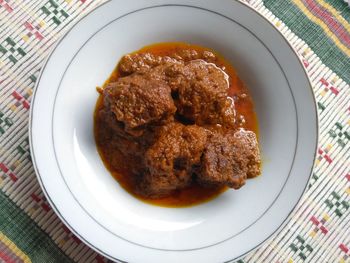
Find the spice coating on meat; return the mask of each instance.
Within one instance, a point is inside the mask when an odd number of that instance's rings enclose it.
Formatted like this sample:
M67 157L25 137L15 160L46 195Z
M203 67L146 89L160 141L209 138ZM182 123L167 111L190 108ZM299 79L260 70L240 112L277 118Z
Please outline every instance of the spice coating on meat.
M119 67L120 71L124 74L131 74L135 72L138 72L146 70L156 66L160 64L161 62L161 57L153 55L154 54L148 53L144 53L142 54L129 54L122 57L120 64L119 62Z
M256 137L253 132L243 130L239 130L234 133L230 132L225 135L219 134L215 134L210 138L203 155L200 173L198 173L198 178L202 183L217 184L222 184L237 189L243 186L247 177L253 177L260 174L260 155Z
M131 133L134 130L153 123L166 122L171 117L172 117L176 110L174 103L171 97L170 87L164 82L160 80L155 80L146 75L135 74L122 78L116 82L109 85L104 91L105 105L115 116L116 120L124 124L125 130Z
M163 64L170 61L176 61L177 63L188 62L194 60L202 59L207 62L211 62L211 63L216 61L216 57L213 53L209 51L199 52L195 50L191 49L186 49L184 50L180 50L171 57L167 56L159 56L149 53L140 53L128 54L123 56L119 64L119 68L120 72L124 75L128 75L137 72L142 72Z
M202 60L195 60L186 65L183 71L184 76L178 88L178 96L179 98L176 104L179 114L199 125L212 124L221 124L226 126L233 127L234 123L234 114L235 116L233 101L227 96L228 86L228 76L219 68L212 63L208 63Z
M152 195L158 196L173 190L184 188L190 184L192 177L192 170L195 165L199 165L202 153L206 144L207 136L205 129L195 125L188 126L178 123L172 123L160 131L159 139L145 152L145 165L147 169L140 186L141 186L142 191Z

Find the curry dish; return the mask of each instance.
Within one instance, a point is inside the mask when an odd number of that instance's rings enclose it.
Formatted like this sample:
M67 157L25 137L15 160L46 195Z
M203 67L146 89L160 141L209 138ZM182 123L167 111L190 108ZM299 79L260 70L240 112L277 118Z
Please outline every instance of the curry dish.
M207 48L183 43L162 43L146 47L136 52L124 56L103 87L98 88L100 95L95 109L94 122L95 139L99 153L106 167L116 179L129 193L146 202L163 206L174 207L194 205L211 199L229 188L237 189L244 185L247 178L259 176L261 163L257 137L257 122L252 99L246 87L238 77L234 69L224 58Z

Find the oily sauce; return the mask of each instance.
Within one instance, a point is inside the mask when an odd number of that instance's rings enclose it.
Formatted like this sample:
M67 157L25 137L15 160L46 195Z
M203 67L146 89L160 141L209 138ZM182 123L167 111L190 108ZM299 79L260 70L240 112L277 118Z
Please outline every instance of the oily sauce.
M180 190L176 190L169 196L156 199L147 198L136 193L135 188L135 177L132 172L133 165L137 165L138 160L125 160L125 156L108 143L100 143L107 138L114 137L110 134L112 131L104 126L98 115L99 110L103 108L103 102L101 94L96 105L94 117L94 133L97 144L98 151L105 166L124 189L141 201L155 205L167 207L182 207L194 205L211 200L227 189L227 187L204 187L194 182L189 187ZM229 77L229 89L228 94L234 100L236 113L239 121L239 126L248 130L258 133L258 129L257 120L252 99L245 84L239 79L233 66L220 55L216 52L210 49L195 45L183 43L171 42L173 43L160 43L144 47L134 53L144 53L148 52L160 56L170 56L176 53L180 50L192 49L200 52L205 51L209 51L215 54L216 58L215 64L226 72ZM103 86L104 87L110 83L116 81L121 75L117 66Z

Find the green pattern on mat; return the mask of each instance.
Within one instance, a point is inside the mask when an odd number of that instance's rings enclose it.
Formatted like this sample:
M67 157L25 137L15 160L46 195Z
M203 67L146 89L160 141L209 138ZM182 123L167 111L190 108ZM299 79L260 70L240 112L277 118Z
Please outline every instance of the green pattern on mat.
M2 191L0 191L0 228L4 235L11 239L24 253L29 256L33 263L53 263L55 262L59 263L72 262L57 246L50 237L41 230L29 217L24 211L17 207L10 199L6 197Z
M265 6L276 16L280 19L297 35L306 42L313 51L319 56L323 63L331 69L345 81L350 83L350 61L349 57L336 47L335 43L327 36L322 28L309 20L290 0L264 0ZM337 0L338 3L343 1ZM334 5L335 7L339 5Z

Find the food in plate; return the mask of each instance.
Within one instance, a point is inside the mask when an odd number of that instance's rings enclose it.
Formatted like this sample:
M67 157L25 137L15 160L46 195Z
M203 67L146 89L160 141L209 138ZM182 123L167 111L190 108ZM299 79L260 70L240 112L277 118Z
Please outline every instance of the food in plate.
M247 178L259 176L261 162L257 136L257 122L252 99L246 87L238 77L234 69L224 58L207 48L183 43L161 43L146 47L136 52L124 56L104 86L98 89L100 93L95 112L94 132L98 150L105 165L118 181L126 190L142 200L155 204L167 206L183 206L196 204L211 199L228 188L237 189L244 185Z

